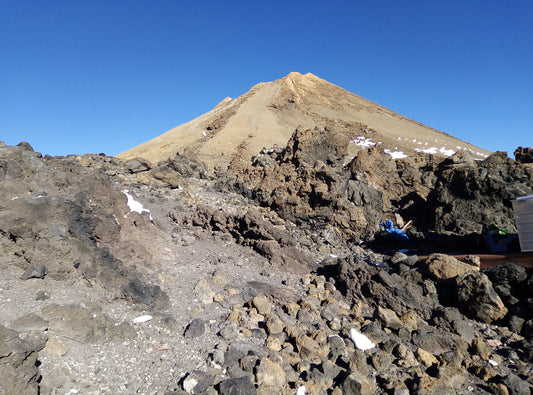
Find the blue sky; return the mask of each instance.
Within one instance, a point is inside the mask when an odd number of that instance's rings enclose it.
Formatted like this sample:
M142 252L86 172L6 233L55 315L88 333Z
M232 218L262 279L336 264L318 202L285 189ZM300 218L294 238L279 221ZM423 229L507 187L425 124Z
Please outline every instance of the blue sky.
M518 146L533 146L533 0L495 1L428 1L260 1L160 1L76 0L60 1L0 0L0 140L10 145L28 140L37 151L52 155L95 153L117 154L207 112L226 96L238 97L257 83L278 79L292 71L309 72L401 114L491 151L507 151L510 157Z

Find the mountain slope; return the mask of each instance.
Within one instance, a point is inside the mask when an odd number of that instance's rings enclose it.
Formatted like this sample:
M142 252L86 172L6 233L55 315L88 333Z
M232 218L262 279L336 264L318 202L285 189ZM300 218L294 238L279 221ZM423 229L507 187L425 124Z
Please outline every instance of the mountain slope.
M417 151L447 154L460 150L468 150L479 158L485 158L489 152L402 116L313 75L293 72L281 79L271 82L256 84L250 91L235 99L226 98L209 112L185 124L178 126L151 140L118 155L122 160L141 156L155 163L173 156L178 152L190 156L212 169L216 167L226 168L232 161L247 161L264 147L284 146L298 125L310 128L333 125L352 140L350 154L370 145L380 144L394 156L410 155Z

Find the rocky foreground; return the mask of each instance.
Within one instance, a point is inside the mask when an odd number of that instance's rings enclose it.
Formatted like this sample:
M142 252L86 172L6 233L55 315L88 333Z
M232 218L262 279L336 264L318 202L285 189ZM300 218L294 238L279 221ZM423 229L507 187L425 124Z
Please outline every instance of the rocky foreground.
M439 252L478 252L485 247L483 234L491 224L516 231L509 199L533 193L533 167L529 150L521 150L516 161L499 152L480 162L461 155L446 158L424 155L395 161L378 149L370 149L345 162L347 140L333 131L297 130L286 148L264 150L249 163L233 163L230 169L213 176L195 162L181 156L154 165L140 158L126 162L103 155L43 157L24 142L17 147L0 145L0 312L0 393L85 394L256 394L454 394L529 394L533 388L533 271L515 263L482 269L475 254L462 261ZM379 222L411 220L408 246L379 232Z

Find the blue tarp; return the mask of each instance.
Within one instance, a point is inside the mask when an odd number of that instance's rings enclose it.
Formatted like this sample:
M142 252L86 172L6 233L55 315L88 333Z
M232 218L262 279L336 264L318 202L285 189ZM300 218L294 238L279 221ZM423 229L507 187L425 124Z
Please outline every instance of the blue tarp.
M395 228L393 223L391 220L387 220L383 223L379 224L381 229L386 232L395 239L399 241L404 244L408 244L409 242L409 237L400 229Z

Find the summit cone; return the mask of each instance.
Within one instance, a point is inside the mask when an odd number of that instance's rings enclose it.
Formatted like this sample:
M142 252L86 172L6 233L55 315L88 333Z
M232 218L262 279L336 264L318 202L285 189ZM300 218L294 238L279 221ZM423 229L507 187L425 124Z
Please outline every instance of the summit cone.
M403 157L419 152L448 155L460 150L468 151L475 157L483 160L490 152L472 145L401 115L328 82L310 73L303 75L297 72L292 72L283 78L253 86L248 92L236 98L225 98L210 111L155 138L117 155L121 159L127 160L140 156L155 163L173 157L178 153L194 159L211 170L227 168L231 163L248 161L263 148L284 147L297 127L318 128L334 125L336 130L348 136L351 142L348 154L353 156L358 151L373 145L380 145L394 157Z

